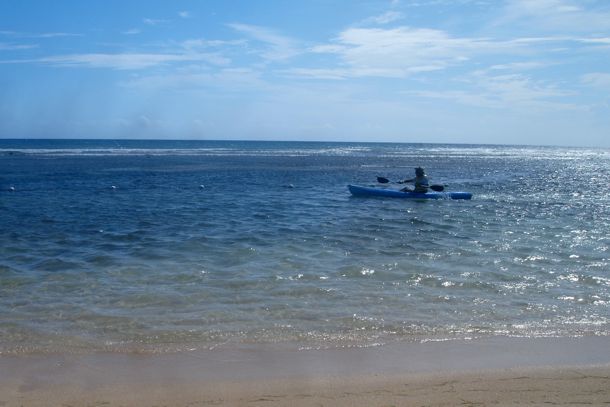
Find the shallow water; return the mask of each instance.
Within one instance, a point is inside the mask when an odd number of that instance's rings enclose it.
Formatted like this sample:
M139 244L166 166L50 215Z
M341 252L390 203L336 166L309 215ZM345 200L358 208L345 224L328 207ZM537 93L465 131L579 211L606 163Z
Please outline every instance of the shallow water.
M65 350L158 351L214 347L225 344L291 342L307 347L371 346L398 340L433 340L491 335L540 336L608 335L610 331L610 151L593 149L459 145L320 143L122 141L0 141L0 353ZM473 201L420 201L350 197L346 184L373 185L378 174L396 180L412 176L414 166L425 166L433 183L446 184L448 190L473 192Z

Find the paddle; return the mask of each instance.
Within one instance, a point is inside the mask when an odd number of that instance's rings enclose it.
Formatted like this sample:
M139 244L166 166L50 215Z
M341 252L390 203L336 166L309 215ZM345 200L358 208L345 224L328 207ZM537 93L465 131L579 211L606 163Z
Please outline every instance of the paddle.
M444 190L444 186L442 185L430 185L429 188L434 191L440 192ZM384 177L377 177L377 181L380 183L388 183L390 182L389 179L388 179ZM398 183L403 183L402 181L398 181Z

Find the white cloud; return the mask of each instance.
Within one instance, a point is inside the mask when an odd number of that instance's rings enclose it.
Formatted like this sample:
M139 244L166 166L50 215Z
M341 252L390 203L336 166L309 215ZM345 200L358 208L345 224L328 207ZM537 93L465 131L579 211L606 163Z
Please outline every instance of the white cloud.
M0 35L16 38L42 39L56 38L61 37L80 37L83 35L78 33L58 32L36 33L23 32L11 31L0 31Z
M180 11L179 13L178 11L178 16L184 19L190 18L191 16L190 12L188 11Z
M162 19L158 19L144 18L143 21L145 24L153 26L158 25L165 24L169 22L169 20Z
M290 38L277 33L273 30L264 27L235 23L228 26L244 34L257 41L264 43L266 46L265 50L261 51L260 55L265 59L273 61L279 61L291 58L299 54L300 52L297 48L296 41Z
M187 50L194 50L208 48L215 48L224 47L241 46L247 43L245 40L232 40L228 41L216 40L210 40L199 38L191 39L185 40L179 43L179 46Z
M52 32L50 33L44 33L35 35L36 38L49 38L68 37L78 37L83 35L81 34L70 33L62 32Z
M122 32L123 34L128 35L133 35L140 34L141 32L141 30L134 28Z
M121 70L138 70L160 65L184 62L205 62L217 65L224 65L229 61L215 54L193 53L158 54L150 53L130 53L114 54L90 53L88 54L82 54L62 55L43 58L31 61L11 61L14 62L36 62L59 66L81 66L93 68L107 68Z
M122 86L129 88L150 89L176 89L193 91L197 91L203 88L215 88L225 93L235 92L246 89L261 88L266 84L260 79L260 72L251 69L243 68L237 69L227 68L216 71L207 70L198 66L192 66L173 73L158 75L150 75L133 78L122 83Z
M548 30L560 31L565 34L566 31L579 33L588 32L592 33L610 28L610 12L607 7L607 3L596 9L595 2L591 3L587 9L583 8L583 2L578 2L566 0L508 0L500 18L494 22L494 26L503 25L512 26L516 24L526 28L531 31Z
M580 42L592 44L606 45L610 45L610 37L605 37L607 38L585 38L579 39Z
M392 22L400 20L404 18L404 14L400 12L394 11L389 11L385 13L377 16L368 18L363 21L363 24L376 24L381 25L388 24Z
M503 40L481 37L455 37L442 30L401 26L388 29L384 28L350 28L343 31L331 42L311 47L309 52L335 55L339 60L334 66L300 68L291 70L292 74L309 78L330 79L371 76L391 78L404 78L418 73L442 70L454 67L481 64L486 65L493 57L497 62L485 69L519 71L547 67L563 63L558 57L565 56L565 51L576 52L584 43L603 51L610 41L607 37L565 36L551 36L523 37ZM517 61L510 60L518 57Z
M352 70L337 68L294 68L286 70L279 72L288 76L295 77L293 76L304 78L314 79L331 80L342 80L347 79L355 75Z
M479 78L479 86L486 90L489 94L494 95L499 99L511 103L517 103L517 104L543 100L547 100L552 98L568 96L568 92L560 90L542 82L535 81L523 75L515 74L504 74L506 75L486 76Z
M489 75L481 73L476 73L463 80L469 89L465 90L421 91L408 92L409 94L420 97L449 100L461 104L479 107L498 109L506 109L506 111L519 111L531 113L542 111L569 110L583 110L584 108L563 101L563 98L570 95L568 91L561 90L554 86L519 74Z
M493 65L488 69L493 70L520 71L536 69L546 67L550 64L537 61L531 61L529 62L510 62L512 63Z
M159 66L181 66L187 63L197 63L221 67L227 66L232 61L220 53L229 47L243 45L244 41L209 41L201 39L189 39L179 43L171 42L161 45L158 52L92 53L81 53L54 55L44 57L15 59L9 60L0 60L0 64L42 64L65 67L102 68L121 70L139 70ZM32 45L19 45L0 42L0 51L24 49L36 47ZM133 35L139 33L139 30L133 29L122 33L126 35ZM207 52L209 48L214 48L214 50Z
M598 73L590 73L586 74L581 77L581 82L586 85L591 86L597 88L602 88L610 90L610 73L604 72Z
M35 48L39 47L37 46L39 45L25 44L21 44L1 43L0 41L0 51L6 51L23 50Z
M497 45L483 39L453 38L443 31L430 29L418 29L406 27L400 27L391 29L367 28L351 28L341 32L334 44L325 44L312 48L311 52L336 54L348 68L342 67L343 76L371 76L401 78L416 73L443 69L449 66L467 61L473 54L484 51L493 52L500 52Z

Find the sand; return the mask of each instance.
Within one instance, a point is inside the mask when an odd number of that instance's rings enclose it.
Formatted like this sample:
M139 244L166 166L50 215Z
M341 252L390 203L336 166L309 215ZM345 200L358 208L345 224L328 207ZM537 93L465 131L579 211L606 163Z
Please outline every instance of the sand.
M154 355L108 353L0 356L0 406L347 406L429 406L610 405L610 337L590 337L586 338L540 339L494 338L465 341L390 344L385 346L362 349L300 350L280 345L255 345L213 350Z

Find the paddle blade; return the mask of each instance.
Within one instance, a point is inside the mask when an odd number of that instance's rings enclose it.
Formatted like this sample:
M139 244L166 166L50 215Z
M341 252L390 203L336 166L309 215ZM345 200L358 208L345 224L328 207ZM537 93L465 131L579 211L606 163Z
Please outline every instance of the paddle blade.
M444 190L444 186L440 185L431 185L430 188L431 189L434 191L441 192Z
M377 177L377 181L380 183L389 183L389 180L387 178L383 177Z

